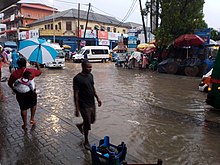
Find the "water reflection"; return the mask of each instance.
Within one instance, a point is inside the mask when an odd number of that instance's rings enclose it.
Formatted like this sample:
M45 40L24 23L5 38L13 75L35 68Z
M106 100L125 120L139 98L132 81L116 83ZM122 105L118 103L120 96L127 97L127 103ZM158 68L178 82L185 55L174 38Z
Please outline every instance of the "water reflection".
M92 128L92 132L99 137L110 136L112 143L117 144L124 140L128 147L128 153L133 155L144 162L154 162L159 158L163 160L165 164L218 164L220 161L220 144L217 142L220 137L220 128L216 125L210 125L206 120L219 121L219 114L211 111L205 103L206 94L202 93L198 91L198 85L200 78L155 73L144 70L117 68L111 63L94 63L92 72L95 79L95 85L98 93L103 102L103 106L97 109L97 120ZM74 107L72 91L72 79L81 69L80 64L76 64L68 63L66 68L60 71L54 70L47 70L42 76L43 81L37 80L41 91L39 98L39 104L48 110L60 116L70 122L77 120L74 115ZM50 116L47 120L57 120ZM60 129L55 126L55 131Z

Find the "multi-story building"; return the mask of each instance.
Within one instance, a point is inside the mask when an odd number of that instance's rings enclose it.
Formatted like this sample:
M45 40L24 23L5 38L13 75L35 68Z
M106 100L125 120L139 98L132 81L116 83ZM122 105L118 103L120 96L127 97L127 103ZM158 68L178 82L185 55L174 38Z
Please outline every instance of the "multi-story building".
M54 13L54 9L45 5L40 4L24 3L18 3L20 2L17 3L12 5L2 10L1 12L4 13L4 17L1 21L0 23L5 24L6 24L6 30L1 32L1 34L6 34L7 40L11 40L16 41L18 40L18 36L19 32L29 30L29 28L27 25L39 19L52 14Z
M61 44L66 44L71 45L73 51L76 49L80 42L86 43L86 45L107 45L111 48L117 45L118 37L120 35L127 36L127 33L129 26L117 20L116 18L92 12L89 12L87 28L85 28L87 19L87 11L80 11L78 16L78 9L70 9L65 11L57 13L53 15L47 16L34 22L29 25L32 30L39 30L40 36L42 38L49 39L54 42L54 41Z
M5 40L6 36L5 34L1 34L1 32L6 30L6 25L4 24L0 24L0 42ZM3 18L3 14L0 14L0 20L4 19Z

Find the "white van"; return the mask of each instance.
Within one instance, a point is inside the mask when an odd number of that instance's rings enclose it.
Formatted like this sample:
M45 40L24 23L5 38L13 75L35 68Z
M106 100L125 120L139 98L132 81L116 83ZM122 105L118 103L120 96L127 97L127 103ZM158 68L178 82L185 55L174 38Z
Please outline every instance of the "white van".
M77 54L73 55L72 58L73 62L80 62L85 58L86 58L90 61L100 61L105 62L109 60L109 53L110 55L109 47L105 46L86 46L82 48L80 48L82 49L78 51Z
M61 68L65 66L65 53L62 49L58 43L51 43L53 47L58 53L58 54L56 58L53 62L49 62L44 65L49 68L50 68L54 67L52 68Z

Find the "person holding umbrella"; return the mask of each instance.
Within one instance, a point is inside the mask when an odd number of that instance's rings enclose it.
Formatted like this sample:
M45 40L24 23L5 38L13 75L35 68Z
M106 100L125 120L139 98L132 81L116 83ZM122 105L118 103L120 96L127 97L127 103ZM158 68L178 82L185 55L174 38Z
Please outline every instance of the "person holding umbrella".
M33 68L26 68L26 59L24 58L19 58L17 62L18 66L18 69L12 72L9 78L8 84L10 88L14 91L16 95L16 99L19 104L21 112L21 116L23 121L22 129L25 131L27 131L27 111L30 107L31 111L31 113L30 124L35 125L36 123L35 118L34 120L36 110L37 100L37 95L35 91L31 90L28 92L24 93L20 93L14 89L14 84L16 80L22 77L24 72L28 71L30 72L32 76L31 79L33 80L35 76L40 76L42 72L41 71L38 62L36 62L36 65L37 69Z

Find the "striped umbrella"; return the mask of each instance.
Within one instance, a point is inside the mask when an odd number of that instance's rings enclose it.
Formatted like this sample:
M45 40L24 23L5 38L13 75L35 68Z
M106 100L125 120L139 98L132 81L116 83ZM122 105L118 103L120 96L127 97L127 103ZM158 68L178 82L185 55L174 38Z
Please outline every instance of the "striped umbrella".
M29 39L21 41L20 40L19 46L19 50L18 52L22 54L27 60L33 62L37 62L41 64L45 64L45 63L54 61L56 57L58 54L58 52L53 48L52 44L49 43L44 40L40 39L32 38L33 39Z

